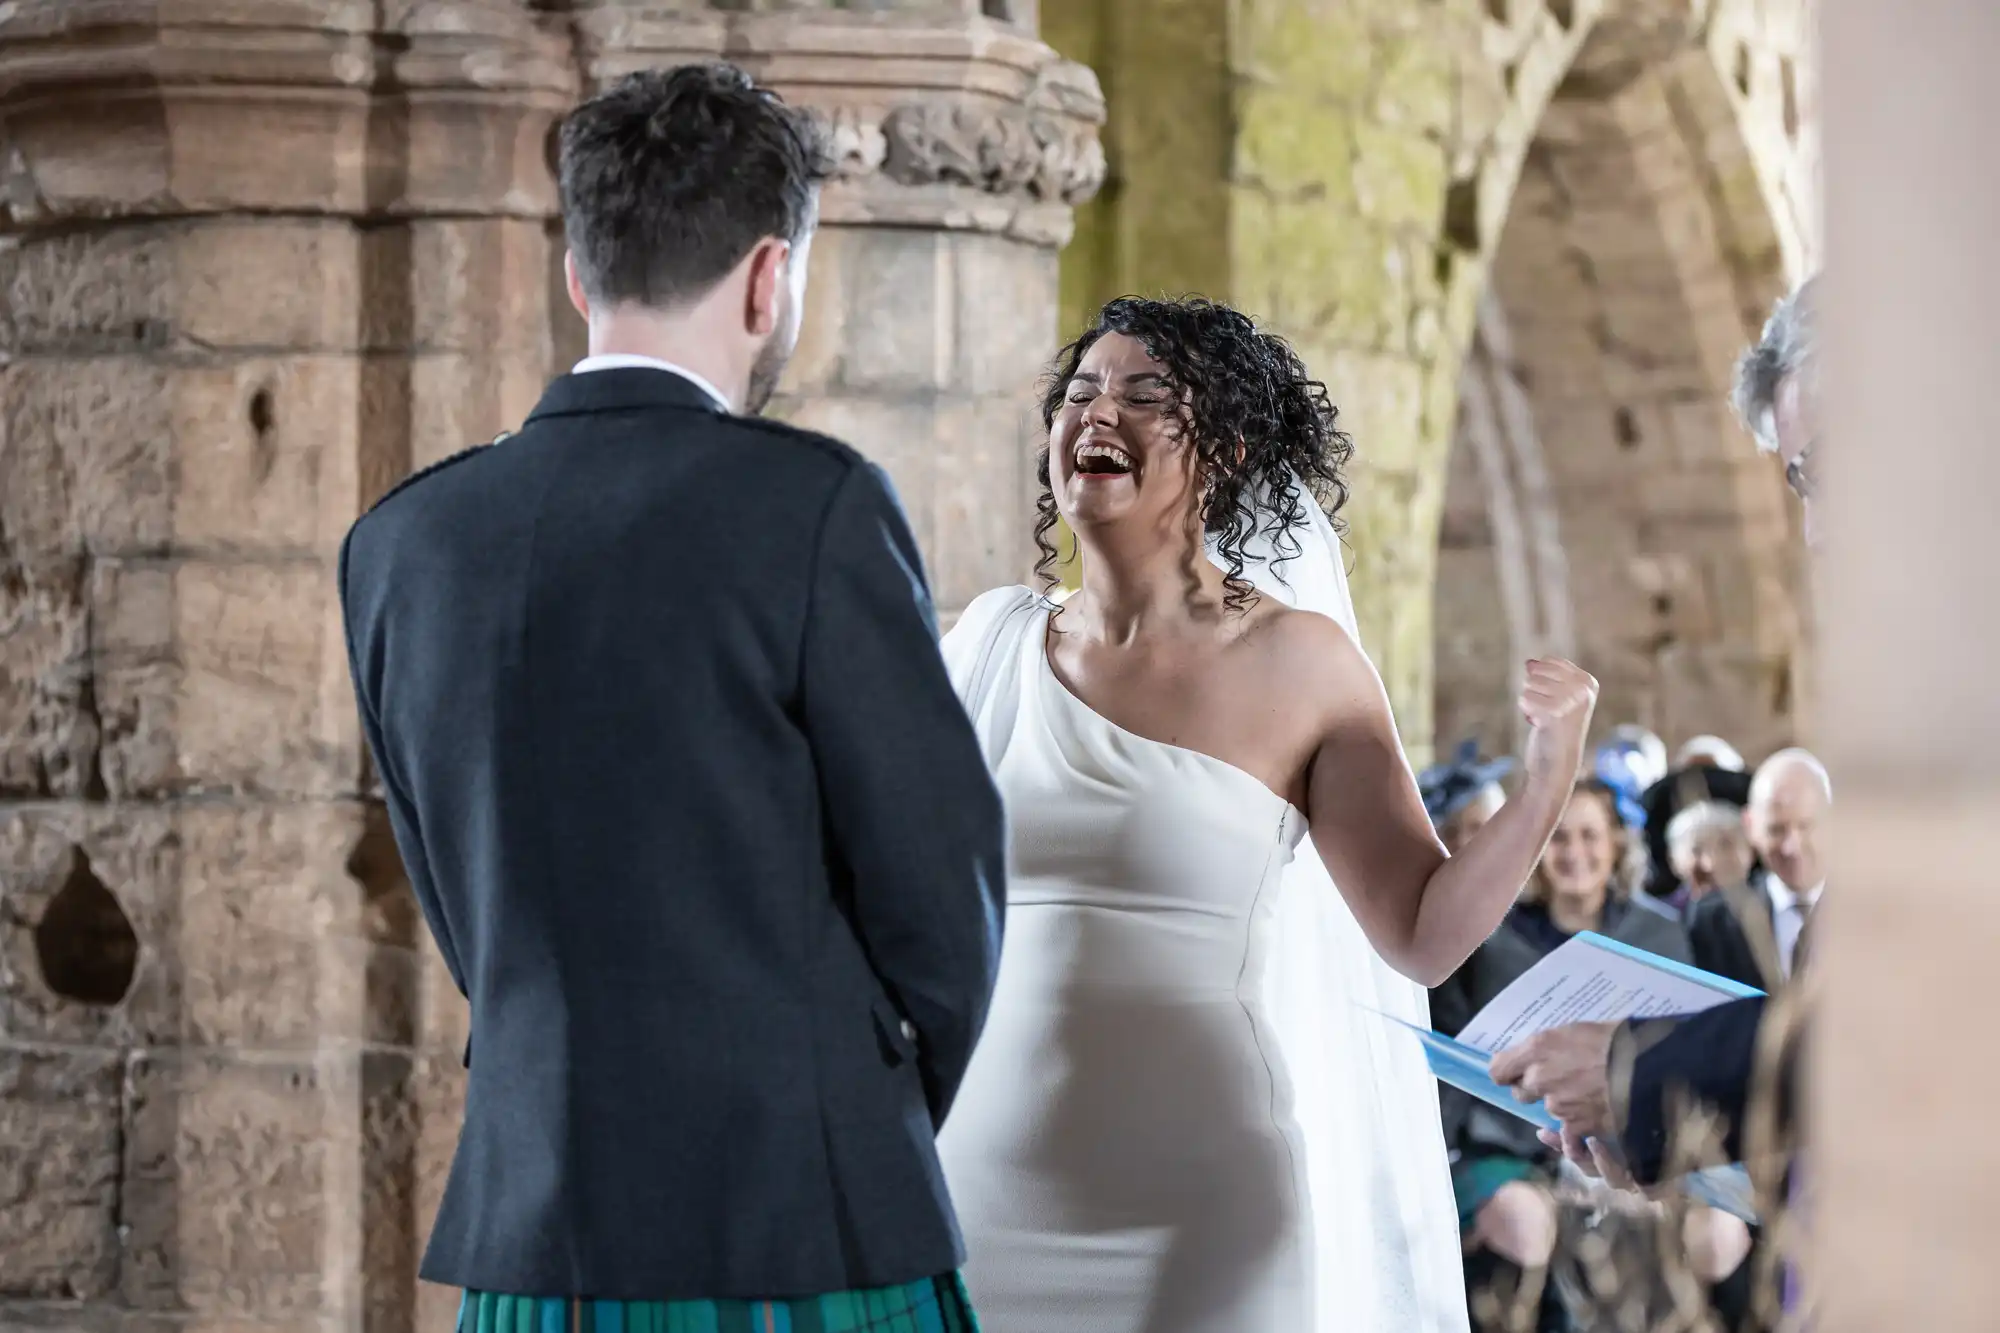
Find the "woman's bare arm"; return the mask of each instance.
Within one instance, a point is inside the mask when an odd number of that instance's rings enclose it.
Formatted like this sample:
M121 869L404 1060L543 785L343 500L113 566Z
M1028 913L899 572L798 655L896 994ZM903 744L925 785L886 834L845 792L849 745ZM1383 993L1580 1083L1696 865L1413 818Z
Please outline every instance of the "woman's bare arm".
M1456 857L1448 857L1435 835L1401 745L1384 689L1372 665L1343 630L1327 621L1332 633L1312 656L1312 672L1324 697L1325 731L1308 767L1308 816L1315 847L1376 950L1399 971L1421 984L1435 985L1451 974L1498 925L1536 863L1564 807L1579 767L1597 688L1595 680L1566 661L1531 662L1521 704L1531 723L1524 786Z

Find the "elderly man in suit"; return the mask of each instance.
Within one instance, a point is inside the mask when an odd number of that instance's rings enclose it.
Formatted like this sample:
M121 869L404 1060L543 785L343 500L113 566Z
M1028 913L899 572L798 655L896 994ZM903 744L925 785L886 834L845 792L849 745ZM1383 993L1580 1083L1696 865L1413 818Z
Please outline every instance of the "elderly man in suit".
M1694 905L1688 923L1696 966L1772 992L1792 975L1804 928L1823 891L1825 876L1818 838L1832 801L1831 779L1818 759L1803 749L1787 749L1772 756L1756 771L1743 821L1749 842L1762 864L1744 884L1727 886Z

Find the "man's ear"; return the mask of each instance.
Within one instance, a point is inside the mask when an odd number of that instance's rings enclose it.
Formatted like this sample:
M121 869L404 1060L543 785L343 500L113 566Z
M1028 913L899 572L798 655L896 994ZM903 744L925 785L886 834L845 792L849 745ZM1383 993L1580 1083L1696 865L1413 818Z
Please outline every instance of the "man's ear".
M747 270L745 322L746 331L755 337L769 337L778 327L783 313L783 297L791 251L791 243L775 238L766 238L758 244L746 258Z
M589 300L580 280L573 251L566 251L564 262L567 294L574 309L587 323L590 317Z

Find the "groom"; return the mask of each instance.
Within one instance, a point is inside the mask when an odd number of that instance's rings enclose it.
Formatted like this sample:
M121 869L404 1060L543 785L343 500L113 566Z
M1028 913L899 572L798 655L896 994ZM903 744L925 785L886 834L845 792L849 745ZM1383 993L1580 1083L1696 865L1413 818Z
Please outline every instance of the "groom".
M464 1128L421 1275L463 1289L476 1328L972 1328L956 1271L962 1250L933 1145L978 1036L996 973L1003 894L1003 815L976 740L946 677L916 546L884 474L839 442L758 418L796 342L826 153L815 122L721 65L636 74L573 112L560 136L569 296L590 325L590 357L552 384L519 432L411 477L354 526L341 553L341 591L362 718L409 876L451 974L472 1005Z

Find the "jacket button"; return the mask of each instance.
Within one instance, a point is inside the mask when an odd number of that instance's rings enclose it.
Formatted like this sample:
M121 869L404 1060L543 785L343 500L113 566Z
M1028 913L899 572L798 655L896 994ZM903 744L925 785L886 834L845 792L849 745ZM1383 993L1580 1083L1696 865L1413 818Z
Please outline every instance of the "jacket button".
M913 1024L907 1019L900 1022L900 1032L905 1039L913 1043L917 1041L918 1034Z

